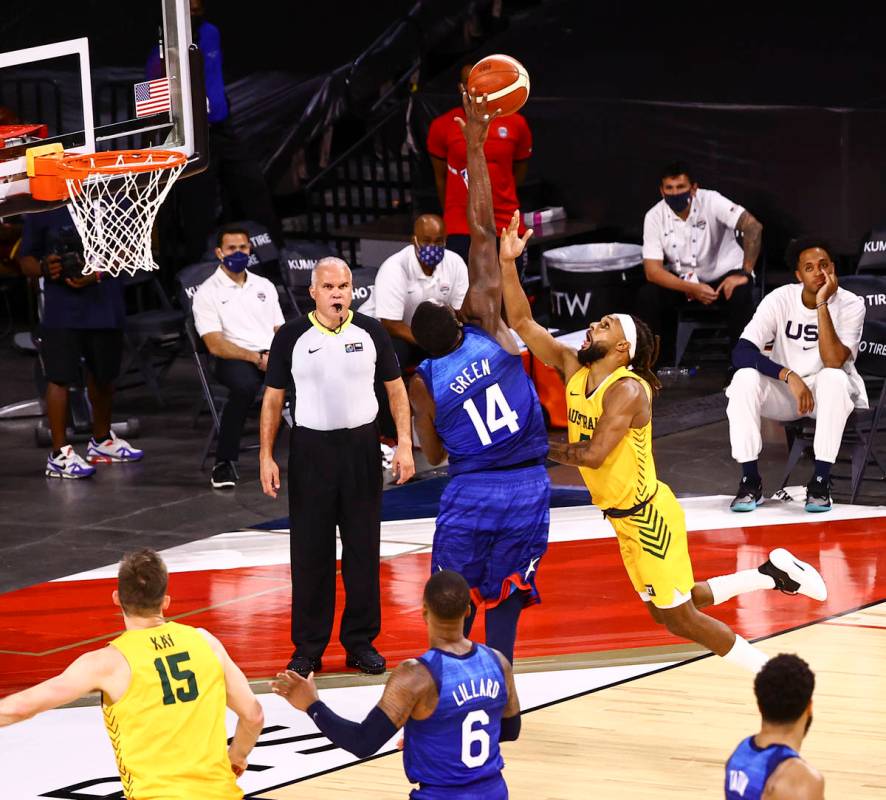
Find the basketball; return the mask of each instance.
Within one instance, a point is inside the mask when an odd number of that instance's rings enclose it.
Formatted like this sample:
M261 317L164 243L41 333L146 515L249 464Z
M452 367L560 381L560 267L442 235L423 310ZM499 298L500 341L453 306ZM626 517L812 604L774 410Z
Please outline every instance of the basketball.
M470 71L466 88L471 96L487 95L488 107L491 112L499 110L503 116L515 113L523 106L529 97L530 85L528 73L521 63L507 55L498 54L486 57L477 62Z

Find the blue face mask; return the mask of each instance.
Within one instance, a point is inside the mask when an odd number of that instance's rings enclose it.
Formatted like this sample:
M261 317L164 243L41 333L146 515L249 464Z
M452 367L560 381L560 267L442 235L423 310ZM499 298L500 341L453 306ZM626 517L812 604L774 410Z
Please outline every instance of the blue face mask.
M241 251L237 251L223 258L223 265L232 273L242 273L246 268L250 258L249 254Z
M679 194L664 195L664 199L667 204L675 213L679 214L688 206L691 199L691 191L687 191Z
M418 248L418 258L421 263L426 266L432 268L436 267L443 259L445 254L445 246L433 245L420 245Z

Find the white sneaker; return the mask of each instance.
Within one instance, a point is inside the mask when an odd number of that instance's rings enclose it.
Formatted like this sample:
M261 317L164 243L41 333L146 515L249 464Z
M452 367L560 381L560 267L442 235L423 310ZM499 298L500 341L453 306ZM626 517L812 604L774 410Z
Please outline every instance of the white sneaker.
M87 461L94 463L129 462L140 460L143 456L143 451L135 448L125 440L117 437L113 430L110 433L110 438L100 443L91 438L87 448Z
M779 548L770 552L768 561L759 567L759 571L772 577L776 584L775 588L785 593L792 594L802 594L821 602L826 601L828 594L826 584L818 571L811 565L801 561L794 556L787 549Z
M384 443L380 443L380 447L382 460L382 465L384 470L390 470L391 468L395 452L394 448L392 448Z
M52 453L48 456L45 471L45 476L66 479L81 479L90 477L96 472L95 468L89 465L76 453L71 445L64 445L58 457L53 457Z

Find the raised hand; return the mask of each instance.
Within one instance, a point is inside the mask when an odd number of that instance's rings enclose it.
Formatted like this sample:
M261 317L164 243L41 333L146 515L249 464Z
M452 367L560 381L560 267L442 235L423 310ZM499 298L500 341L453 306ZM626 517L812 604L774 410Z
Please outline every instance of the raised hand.
M465 117L455 117L455 121L460 126L469 147L473 145L482 145L486 140L490 122L500 114L500 110L489 113L487 95L477 96L479 95L470 96L466 89L462 85L462 101Z
M521 256L529 239L533 234L533 229L527 229L522 237L518 235L520 216L520 211L516 209L507 227L502 229L500 238L499 251L499 256L500 260L515 261Z

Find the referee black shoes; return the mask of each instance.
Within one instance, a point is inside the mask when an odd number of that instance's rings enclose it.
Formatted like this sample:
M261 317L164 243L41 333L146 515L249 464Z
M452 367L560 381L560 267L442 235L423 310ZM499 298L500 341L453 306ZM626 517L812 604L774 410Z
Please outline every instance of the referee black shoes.
M320 657L312 657L300 655L296 653L292 657L287 665L287 669L295 672L305 678L312 672L319 672L322 668L322 662Z
M237 483L238 475L236 469L232 463L228 461L223 461L215 464L212 470L211 477L211 487L217 489L226 489L235 488Z
M348 652L346 659L346 666L350 668L355 668L365 673L374 675L384 673L386 669L386 659L373 647L370 646L357 652Z
M747 476L743 476L739 485L737 493L730 506L731 510L737 512L747 512L752 511L762 502L762 480L758 479L755 481Z

